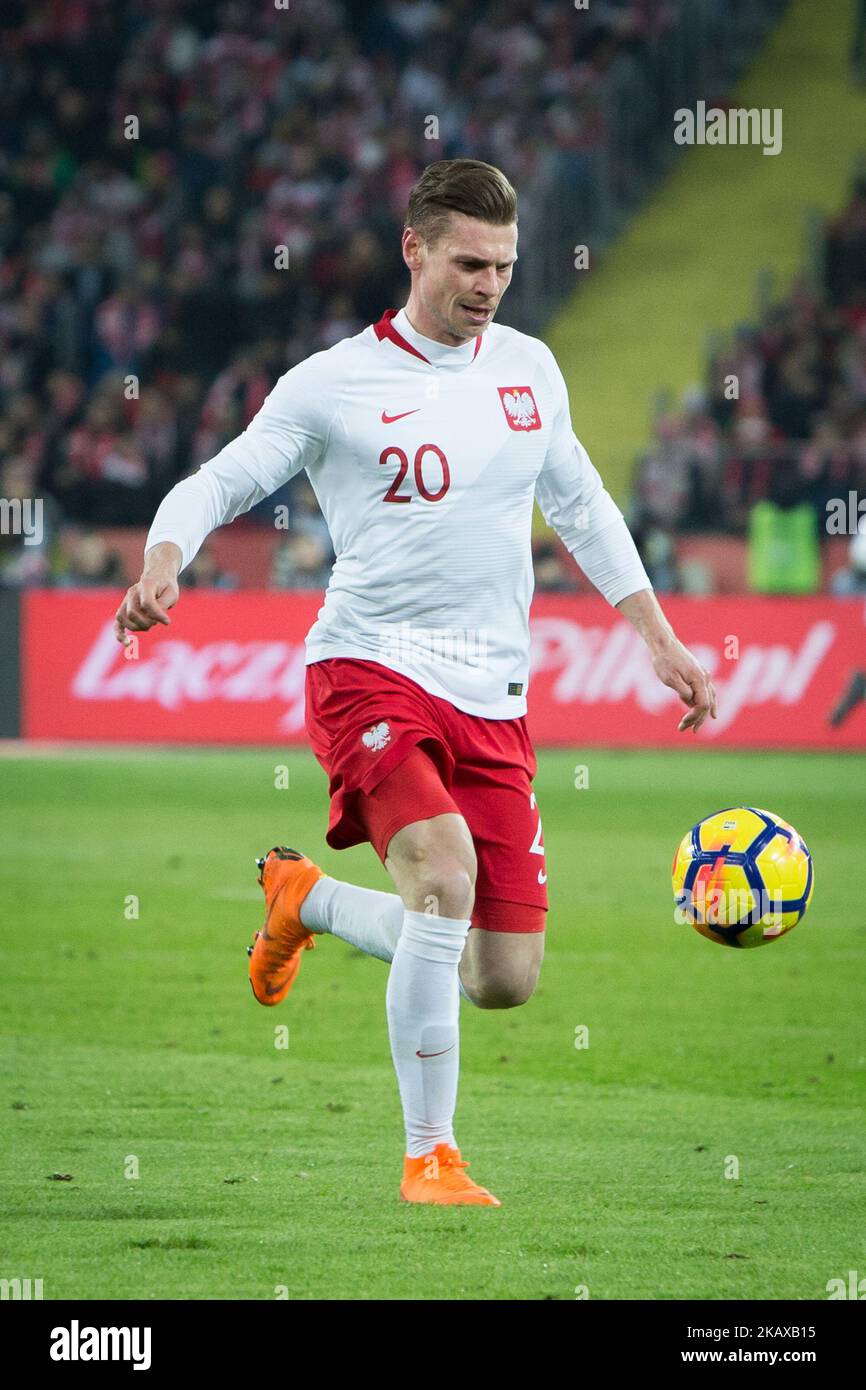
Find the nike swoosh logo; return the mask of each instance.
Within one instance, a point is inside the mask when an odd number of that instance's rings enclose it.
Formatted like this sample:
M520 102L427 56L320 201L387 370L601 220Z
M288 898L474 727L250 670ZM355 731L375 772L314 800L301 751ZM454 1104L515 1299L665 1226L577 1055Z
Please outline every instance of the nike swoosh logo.
M538 871L537 880L539 885L543 885L547 880L547 876L545 872L541 870Z
M453 1043L450 1047L439 1052L428 1054L421 1053L420 1050L416 1050L416 1056L420 1058L431 1058L443 1055L453 1049L454 1045Z
M383 411L381 417L382 423L389 424L414 413L417 413L420 408L417 408L394 415L390 415Z

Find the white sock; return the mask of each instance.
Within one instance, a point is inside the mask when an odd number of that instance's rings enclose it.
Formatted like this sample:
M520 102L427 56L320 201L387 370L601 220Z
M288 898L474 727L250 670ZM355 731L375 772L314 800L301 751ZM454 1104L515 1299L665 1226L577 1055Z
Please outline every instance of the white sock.
M406 1130L406 1153L413 1158L427 1155L440 1143L454 1144L453 1117L456 1104L459 1067L459 1012L458 967L471 922L406 910L388 981L386 1003L391 1049L400 1092Z
M326 876L316 882L301 904L300 914L302 923L312 930L335 935L364 952L388 963L392 961L402 928L405 908L399 895L365 888ZM459 994L470 1003L475 1003L466 992L458 976Z
M404 904L397 894L371 890L325 876L317 881L302 902L300 912L302 923L310 929L333 934L368 954L391 963L403 925Z

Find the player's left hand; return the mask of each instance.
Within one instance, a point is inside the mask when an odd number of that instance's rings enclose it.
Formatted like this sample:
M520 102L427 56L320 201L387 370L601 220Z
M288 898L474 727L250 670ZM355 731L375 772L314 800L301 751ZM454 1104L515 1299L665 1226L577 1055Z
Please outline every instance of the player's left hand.
M683 732L690 728L696 733L707 717L717 718L717 697L715 688L709 673L680 641L674 638L652 654L653 666L661 682L674 690L689 708L689 712L682 717L677 730Z

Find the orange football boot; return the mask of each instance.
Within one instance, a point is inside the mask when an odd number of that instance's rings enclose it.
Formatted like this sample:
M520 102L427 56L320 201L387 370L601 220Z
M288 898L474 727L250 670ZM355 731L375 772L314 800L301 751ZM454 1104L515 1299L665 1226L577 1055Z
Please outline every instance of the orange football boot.
M465 1172L468 1162L461 1159L460 1150L441 1142L430 1154L415 1158L404 1156L404 1174L400 1189L401 1199L408 1202L438 1204L464 1204L501 1206L499 1199L473 1181Z
M302 950L312 949L315 944L314 933L301 923L300 905L316 881L325 875L321 869L298 851L284 847L276 847L255 862L260 871L258 881L264 891L266 903L266 920L261 930L255 933L252 945L247 948L250 959L249 974L253 992L258 1002L266 1006L276 1006L286 997L299 970Z

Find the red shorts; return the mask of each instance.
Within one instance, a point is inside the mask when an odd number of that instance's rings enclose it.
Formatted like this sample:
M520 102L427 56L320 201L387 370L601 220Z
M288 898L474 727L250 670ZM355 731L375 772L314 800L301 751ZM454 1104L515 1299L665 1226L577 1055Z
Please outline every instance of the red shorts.
M384 861L388 840L405 825L448 812L463 815L472 836L477 858L476 901L519 904L546 911L548 906L546 869L540 819L531 783L538 768L524 718L494 720L468 714L424 690L416 682L376 662L352 658L329 658L306 667L306 728L313 752L328 774L331 800L327 843L338 850L369 840ZM389 797L369 796L417 750L424 750L438 775L426 775L414 758L410 793L398 775L388 781ZM504 930L543 930L544 919L538 912L525 915L525 926L514 926L514 914L501 914Z

